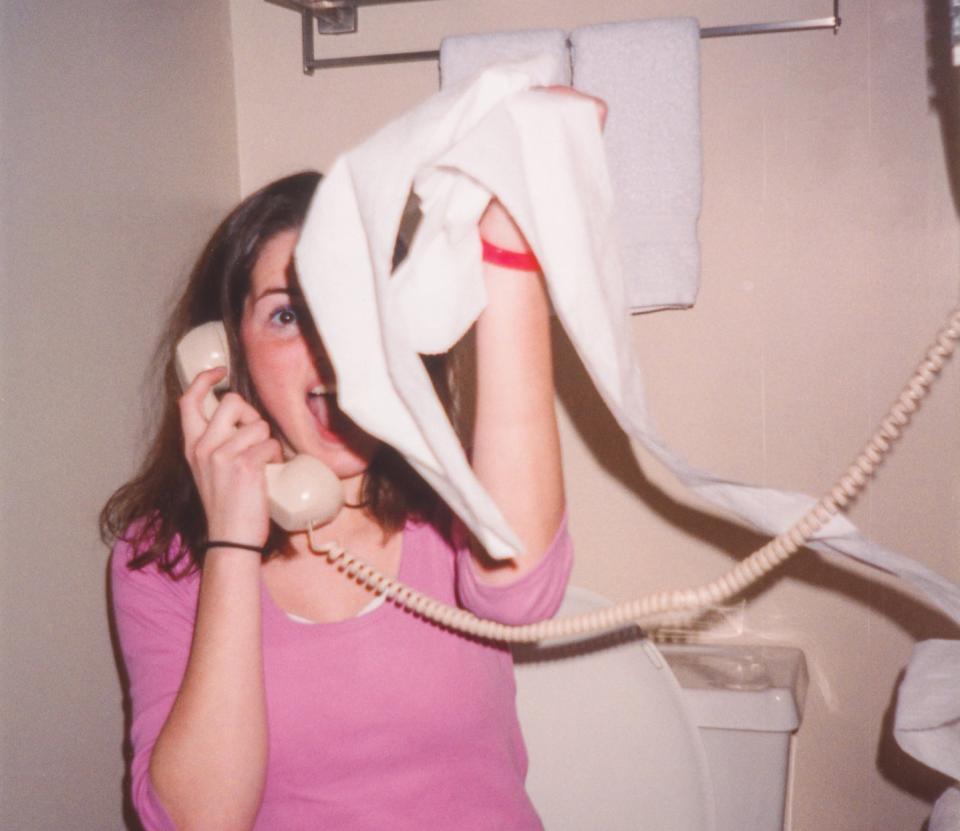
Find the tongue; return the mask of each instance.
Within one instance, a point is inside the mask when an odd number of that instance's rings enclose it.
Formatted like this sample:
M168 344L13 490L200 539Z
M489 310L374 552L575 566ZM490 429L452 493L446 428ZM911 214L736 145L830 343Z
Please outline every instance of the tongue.
M309 396L307 400L307 405L309 410L325 430L331 428L331 415L327 397L325 396Z

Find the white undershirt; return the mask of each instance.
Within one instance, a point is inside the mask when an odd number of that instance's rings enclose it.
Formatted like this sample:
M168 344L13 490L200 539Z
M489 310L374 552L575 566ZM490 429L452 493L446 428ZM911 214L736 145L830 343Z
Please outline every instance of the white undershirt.
M356 618L370 612L382 605L386 600L385 596L381 594L376 596L355 614ZM286 612L287 617L298 623L313 624L318 622L313 621L290 612Z

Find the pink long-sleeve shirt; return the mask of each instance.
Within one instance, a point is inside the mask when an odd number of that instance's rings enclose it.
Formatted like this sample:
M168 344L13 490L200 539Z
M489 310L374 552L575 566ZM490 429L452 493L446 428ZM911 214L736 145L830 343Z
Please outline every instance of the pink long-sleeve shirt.
M512 661L507 649L444 630L388 603L357 617L327 624L297 622L276 606L261 583L262 631L269 742L267 780L255 828L284 830L437 829L538 829L542 826L524 790L527 760L516 714ZM151 565L135 572L126 567L133 554L130 544L119 542L112 555L111 574L116 623L130 682L133 801L147 830L175 828L151 786L148 770L152 749L177 694L187 663L196 614L200 574L174 581ZM453 549L430 525L409 523L404 531L399 579L434 597L506 623L523 623L551 616L559 605L572 564L572 548L564 520L542 563L509 587L494 587L478 582L466 549Z

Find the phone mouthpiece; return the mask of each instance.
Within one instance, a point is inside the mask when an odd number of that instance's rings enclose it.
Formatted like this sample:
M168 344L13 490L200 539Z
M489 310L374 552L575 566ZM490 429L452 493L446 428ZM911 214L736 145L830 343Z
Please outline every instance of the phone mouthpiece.
M286 531L293 532L304 531L312 524L325 524L333 519L343 507L344 498L341 484L337 476L321 461L309 455L302 454L283 464L267 464L266 469L268 496L271 518Z

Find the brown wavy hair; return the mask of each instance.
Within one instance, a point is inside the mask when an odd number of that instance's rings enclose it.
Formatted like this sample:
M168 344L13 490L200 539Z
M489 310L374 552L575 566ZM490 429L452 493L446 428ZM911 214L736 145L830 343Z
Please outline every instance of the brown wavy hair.
M163 403L151 443L138 473L111 496L100 513L100 534L107 545L121 539L132 544L137 554L129 566L140 569L151 562L175 578L203 567L202 544L207 538L206 518L184 451L178 403L181 392L174 365L175 344L192 328L210 320L223 320L226 329L231 359L230 375L232 388L257 408L278 432L256 393L248 372L239 332L245 298L249 292L253 268L266 242L280 232L302 227L309 203L320 181L320 173L306 171L277 180L243 200L216 229L190 275L184 291L173 310L154 358L154 367L162 368ZM437 496L396 451L386 445L379 446L364 476L361 492L363 508L387 534L400 530L409 518L427 521L449 534L449 514ZM444 355L423 358L440 400L456 425L451 363ZM266 551L275 552L284 538L281 529L273 524ZM393 264L400 262L406 250L400 240ZM309 341L319 343L315 332L306 332Z

